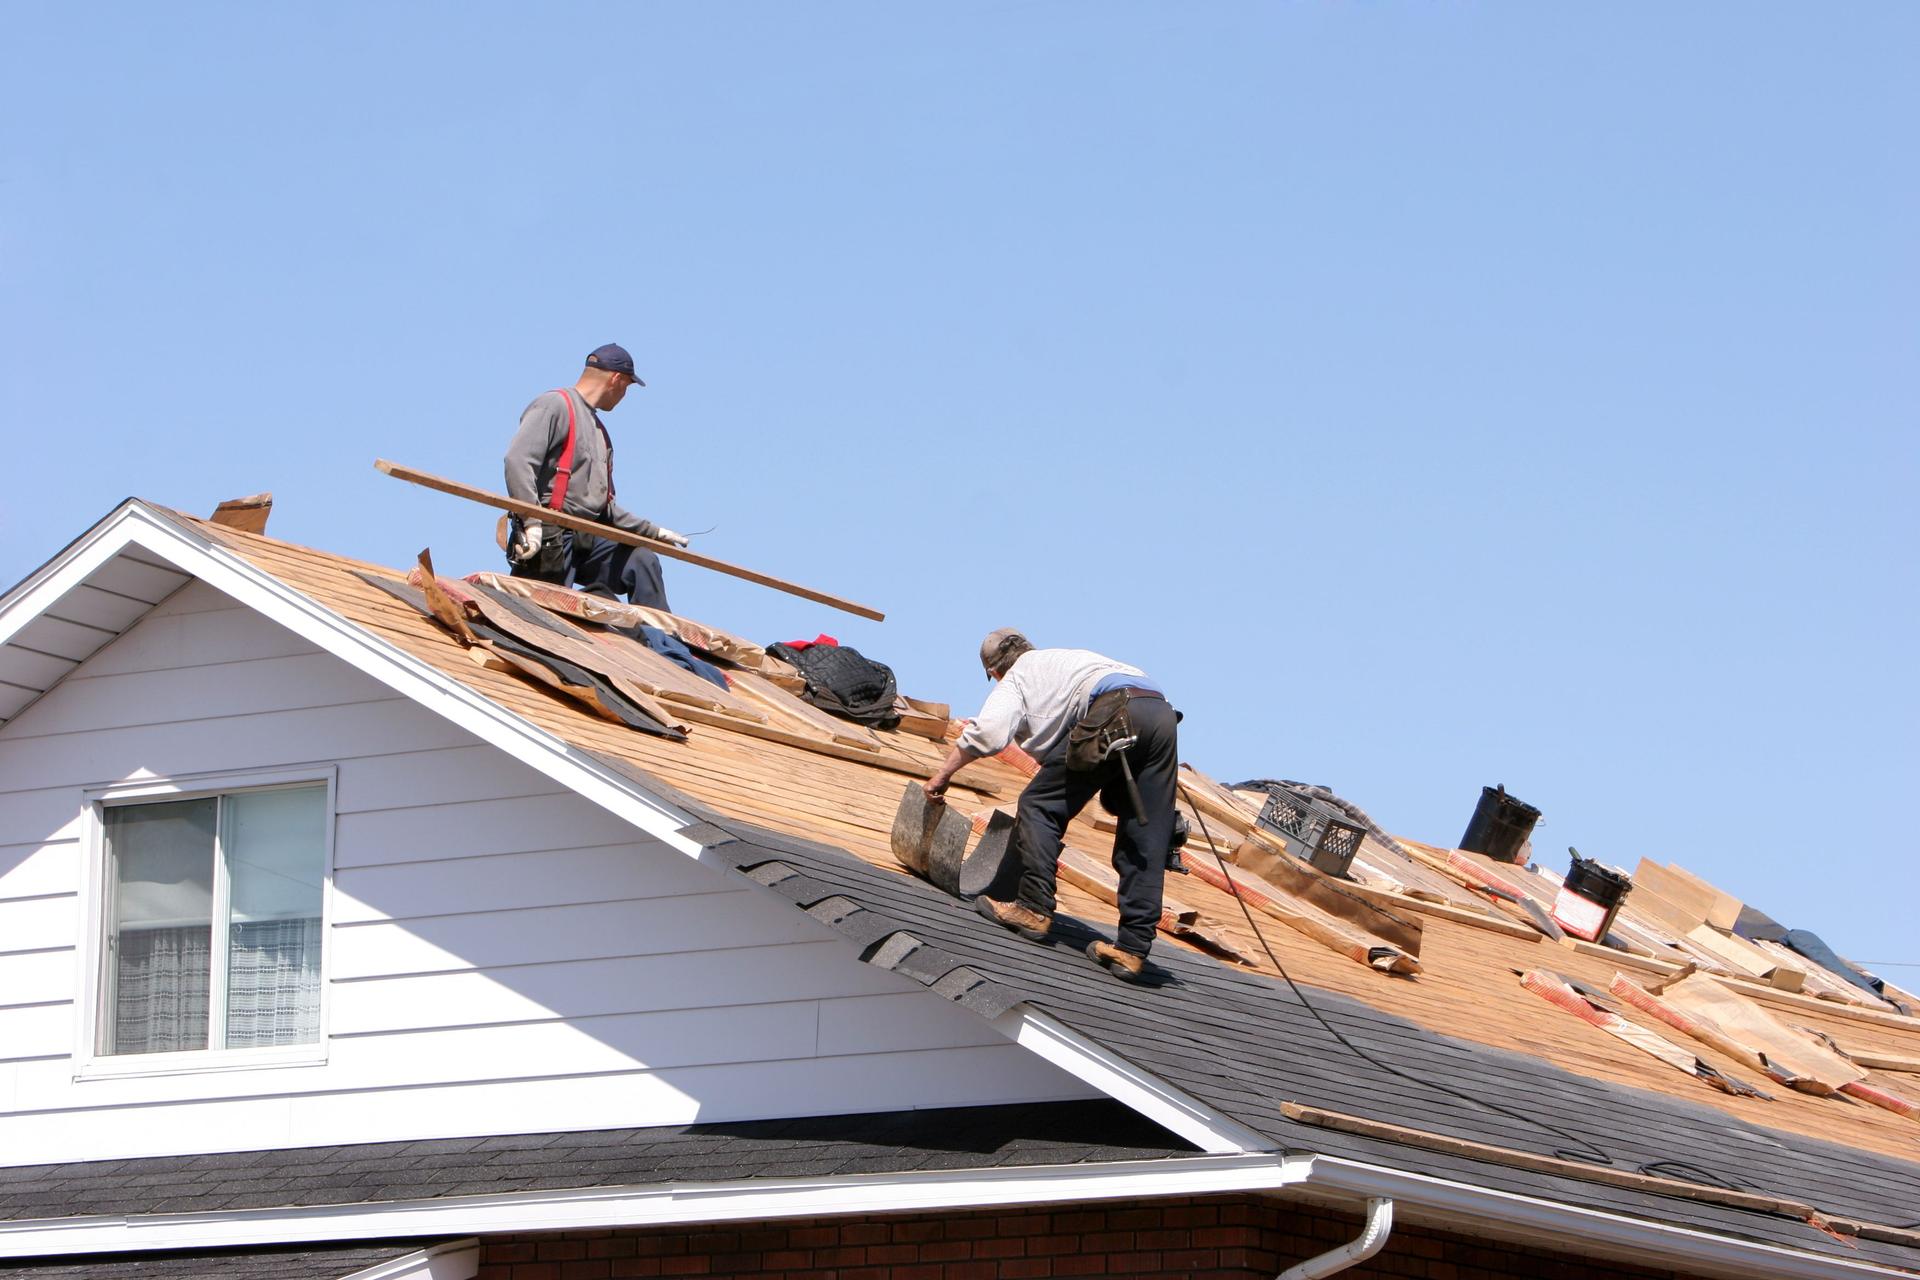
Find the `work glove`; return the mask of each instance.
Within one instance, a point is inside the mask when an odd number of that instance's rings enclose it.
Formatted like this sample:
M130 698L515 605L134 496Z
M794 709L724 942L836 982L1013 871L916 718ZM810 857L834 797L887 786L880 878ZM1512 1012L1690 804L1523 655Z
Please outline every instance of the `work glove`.
M543 524L539 521L526 521L521 524L519 532L511 541L508 552L510 560L517 564L522 564L533 560L537 557L542 545L544 530Z
M684 548L689 545L689 536L662 526L657 526L654 536L656 540L663 542L676 547Z

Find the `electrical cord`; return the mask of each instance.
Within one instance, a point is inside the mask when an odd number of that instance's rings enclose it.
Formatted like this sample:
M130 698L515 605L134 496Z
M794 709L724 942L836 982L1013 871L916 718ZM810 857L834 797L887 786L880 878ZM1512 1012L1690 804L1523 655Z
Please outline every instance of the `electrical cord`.
M1210 852L1262 950L1297 998L1327 1033L1360 1059L1395 1076L1529 1125L1584 1148L1591 1156L1565 1148L1553 1150L1554 1157L1575 1162L1612 1166L1615 1158L1588 1139L1566 1131L1533 1117L1444 1084L1413 1074L1371 1055L1350 1040L1331 1023L1305 994L1272 950L1220 854L1190 789L1180 784L1199 823Z

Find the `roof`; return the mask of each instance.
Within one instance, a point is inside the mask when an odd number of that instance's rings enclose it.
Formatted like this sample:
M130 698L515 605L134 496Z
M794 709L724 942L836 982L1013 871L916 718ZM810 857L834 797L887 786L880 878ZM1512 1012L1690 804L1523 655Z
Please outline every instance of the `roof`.
M1169 1159L1193 1148L1115 1102L1095 1100L1059 1104L925 1110L763 1121L428 1140L88 1162L0 1169L0 1221L94 1215L187 1214L279 1207L358 1204L547 1190L650 1185L691 1181L764 1179Z
M428 680L459 695L451 710L517 749L562 754L587 798L624 813L674 847L733 869L842 932L863 959L915 979L1014 1034L1034 1033L1033 1011L1060 1028L1078 1064L1127 1101L1209 1149L1316 1152L1358 1188L1379 1169L1572 1206L1584 1205L1813 1254L1920 1270L1920 1240L1897 1229L1839 1240L1781 1210L1756 1211L1754 1196L1801 1202L1825 1217L1905 1229L1920 1198L1920 1124L1882 1108L1770 1087L1771 1100L1726 1094L1531 994L1517 975L1538 968L1605 992L1615 973L1673 973L1675 958L1713 965L1633 920L1639 956L1556 945L1464 885L1502 875L1444 849L1367 839L1360 866L1369 883L1339 890L1417 937L1417 974L1392 977L1341 949L1312 918L1292 928L1194 876L1170 882L1206 942L1245 961L1228 964L1168 936L1154 952L1159 983L1138 990L1113 984L1070 946L1113 921L1094 876L1063 881L1061 945L1040 948L1000 931L897 865L888 843L896 805L906 779L928 775L946 751L938 735L858 729L830 733L759 688L749 706L701 705L697 688L651 687L651 716L683 725L684 735L640 730L609 718L607 702L632 683L611 677L583 702L499 653L486 665L412 601L403 574L134 503L140 518L167 524L207 566L239 566L269 584L273 606L309 611L342 641L391 655L390 683ZM1762 1008L1886 1064L1920 1063L1920 1023L1862 995L1812 999L1728 972L1723 981ZM1252 827L1255 804L1192 774L1201 832L1187 859L1204 871ZM953 807L977 814L1013 802L1026 778L1017 756L973 765L951 789ZM1069 847L1098 860L1109 840L1091 814L1069 831ZM1747 1063L1695 1044L1698 1060L1728 1076L1753 1077ZM1872 1082L1893 1092L1920 1093L1920 1075L1876 1069ZM1316 1111L1357 1120L1359 1132L1301 1120ZM1624 1021L1668 1039L1657 1020L1625 1008Z

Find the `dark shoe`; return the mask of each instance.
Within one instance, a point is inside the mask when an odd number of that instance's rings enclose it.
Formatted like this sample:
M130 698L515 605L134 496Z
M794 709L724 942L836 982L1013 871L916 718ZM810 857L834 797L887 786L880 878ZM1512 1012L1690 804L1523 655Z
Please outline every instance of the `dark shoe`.
M1166 867L1167 873L1185 875L1190 873L1179 850L1175 848L1169 850Z
M983 894L975 898L975 908L980 915L1015 932L1032 941L1043 941L1051 929L1051 917L1015 902L1005 902L993 899Z
M1144 957L1100 940L1095 940L1086 947L1088 957L1107 969L1117 979L1131 983L1141 983L1144 973Z

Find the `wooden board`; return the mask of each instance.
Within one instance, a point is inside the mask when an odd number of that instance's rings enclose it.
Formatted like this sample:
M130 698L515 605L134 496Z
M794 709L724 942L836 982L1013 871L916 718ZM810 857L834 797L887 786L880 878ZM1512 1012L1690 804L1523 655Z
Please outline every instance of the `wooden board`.
M627 545L640 547L668 557L768 587L876 621L884 621L885 615L878 610L823 592L594 521L565 514L380 459L375 462L376 469L395 478L532 519Z

